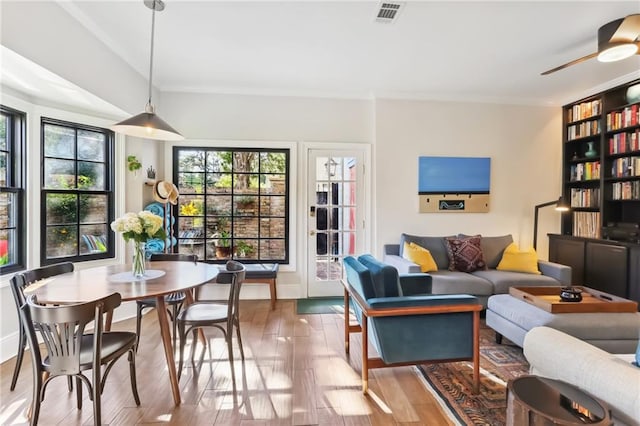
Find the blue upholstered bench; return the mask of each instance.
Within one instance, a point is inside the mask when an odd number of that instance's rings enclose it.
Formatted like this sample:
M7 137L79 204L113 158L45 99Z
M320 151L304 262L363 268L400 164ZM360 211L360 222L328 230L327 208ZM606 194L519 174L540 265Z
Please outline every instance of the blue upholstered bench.
M279 264L275 263L271 264L266 263L264 264L245 264L246 275L244 282L247 283L256 283L269 284L270 290L271 309L274 310L277 297L276 283Z

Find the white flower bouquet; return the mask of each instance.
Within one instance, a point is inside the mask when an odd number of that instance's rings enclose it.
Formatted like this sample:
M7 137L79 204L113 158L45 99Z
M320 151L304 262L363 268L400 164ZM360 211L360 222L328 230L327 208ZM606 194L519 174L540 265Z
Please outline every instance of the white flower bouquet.
M157 238L163 240L167 237L163 224L163 218L148 211L140 211L138 214L130 212L112 222L111 229L116 232L122 233L123 237L126 241L132 240L136 242L147 242L148 239Z

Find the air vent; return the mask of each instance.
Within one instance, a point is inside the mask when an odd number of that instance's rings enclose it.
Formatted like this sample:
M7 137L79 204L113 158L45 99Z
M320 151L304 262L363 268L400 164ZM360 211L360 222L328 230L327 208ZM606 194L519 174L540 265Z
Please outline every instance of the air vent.
M404 2L381 2L377 11L375 21L382 23L393 23L397 18L399 13L403 7Z

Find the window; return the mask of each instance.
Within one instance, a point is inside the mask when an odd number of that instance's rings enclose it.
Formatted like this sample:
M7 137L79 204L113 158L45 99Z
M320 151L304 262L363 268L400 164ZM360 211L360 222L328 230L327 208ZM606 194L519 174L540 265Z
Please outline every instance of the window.
M266 262L289 263L288 227L289 219L289 149L247 149L174 147L174 182L178 183L180 194L176 217L175 232L179 252L197 254L199 259L210 261L223 261L233 258L249 263Z
M25 114L0 105L0 275L26 268L25 227L25 182L26 158L24 154L26 137L25 122Z
M82 261L114 257L113 237L109 225L114 218L113 169L112 164L114 135L109 130L44 118L42 118L42 184L41 237L42 243L41 264L49 264L63 261Z

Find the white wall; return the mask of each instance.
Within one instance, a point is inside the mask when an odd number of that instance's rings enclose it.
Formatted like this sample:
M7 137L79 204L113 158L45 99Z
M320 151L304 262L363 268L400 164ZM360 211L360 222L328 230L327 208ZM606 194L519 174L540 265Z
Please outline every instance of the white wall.
M511 233L519 244L526 246L532 243L533 213L536 204L556 199L561 195L561 112L558 108L466 103L390 100L377 100L376 105L376 134L374 166L375 186L374 196L376 224L374 234L374 248L379 255L384 243L397 243L400 232L424 235L466 234L500 235ZM418 213L417 180L418 156L462 156L491 157L491 201L489 213ZM548 253L546 233L559 232L560 218L553 208L541 210L539 226L538 249L541 258L546 258Z

